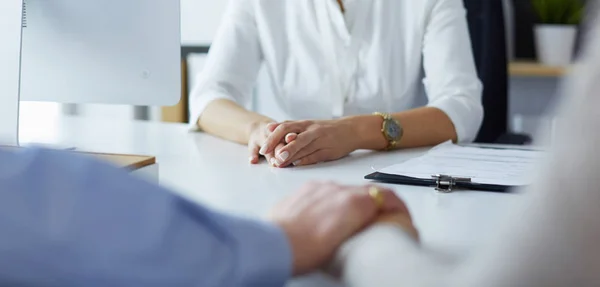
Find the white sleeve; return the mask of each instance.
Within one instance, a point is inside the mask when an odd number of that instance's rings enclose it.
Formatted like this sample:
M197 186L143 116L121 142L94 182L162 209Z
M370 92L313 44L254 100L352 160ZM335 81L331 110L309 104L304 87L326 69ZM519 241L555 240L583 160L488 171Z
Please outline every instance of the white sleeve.
M430 272L443 268L442 260L437 261L434 254L424 255L420 247L409 234L397 226L390 224L379 224L370 227L346 242L338 252L328 272L343 282L346 287L368 287L372 286L383 287L412 286L439 286L434 283L444 282L433 276L428 276Z
M208 104L217 99L229 99L245 106L251 98L252 91L262 62L262 54L255 17L254 1L246 0L231 0L224 16L223 21L211 46L206 65L201 73L197 77L197 82L190 93L190 124L195 128L198 120Z
M521 203L507 211L506 222L489 222L497 228L479 248L472 250L459 261L445 262L439 257L414 243L406 234L392 226L372 227L344 245L337 255L338 268L342 271L341 277L348 286L489 286L600 286L600 249L597 245L600 241L600 156L598 152L600 141L600 95L600 28L595 31L595 43L587 51L592 53L581 60L582 66L576 68L564 95L568 97L563 104L567 104L565 112L561 114L557 134L548 159L540 164L543 168L536 178L535 184L518 195Z
M482 92L482 85L476 71L463 0L436 0L426 27L426 31L424 39L423 57L425 74L424 85L429 101L429 106L438 108L445 112L454 125L459 142L472 142L475 138L483 120L483 108L481 100Z

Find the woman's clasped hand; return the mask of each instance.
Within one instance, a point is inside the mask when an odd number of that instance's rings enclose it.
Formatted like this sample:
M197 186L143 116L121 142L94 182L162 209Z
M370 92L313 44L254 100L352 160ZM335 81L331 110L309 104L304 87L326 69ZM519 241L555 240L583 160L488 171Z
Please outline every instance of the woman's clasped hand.
M346 156L357 149L359 145L359 138L350 121L341 119L339 120L305 121L289 121L278 123L273 123L257 126L251 137L249 148L251 153L250 162L256 164L260 155L264 156L270 165L277 167L302 166L336 160ZM257 143L262 139L263 143Z

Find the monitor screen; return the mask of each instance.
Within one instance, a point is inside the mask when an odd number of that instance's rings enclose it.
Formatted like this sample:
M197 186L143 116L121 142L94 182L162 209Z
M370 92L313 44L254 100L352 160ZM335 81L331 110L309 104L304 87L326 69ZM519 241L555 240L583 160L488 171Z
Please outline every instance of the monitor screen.
M0 145L14 145L17 141L16 135L18 127L19 84L20 55L22 16L21 18L22 5L22 1L8 1L2 0L0 3L0 106Z
M22 46L21 87L21 100L62 102L63 103L95 103L166 106L176 104L181 97L180 20L180 10L179 1L116 0L24 0L25 13Z

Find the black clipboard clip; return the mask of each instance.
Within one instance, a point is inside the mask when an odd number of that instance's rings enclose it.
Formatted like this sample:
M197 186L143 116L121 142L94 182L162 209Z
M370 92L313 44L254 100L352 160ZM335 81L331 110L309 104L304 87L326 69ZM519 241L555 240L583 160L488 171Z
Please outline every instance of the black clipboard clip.
M474 182L472 178L451 176L441 174L433 175L429 178L418 178L394 174L390 174L375 172L365 176L365 179L374 180L380 182L393 184L432 187L439 193L451 193L457 189L461 189L494 192L510 192L512 187L513 188L517 186L509 186L494 184L483 184Z
M440 193L451 193L456 187L460 187L463 184L471 184L471 178L461 177L455 177L447 175L437 174L439 175L432 175L432 178L435 182L435 190Z

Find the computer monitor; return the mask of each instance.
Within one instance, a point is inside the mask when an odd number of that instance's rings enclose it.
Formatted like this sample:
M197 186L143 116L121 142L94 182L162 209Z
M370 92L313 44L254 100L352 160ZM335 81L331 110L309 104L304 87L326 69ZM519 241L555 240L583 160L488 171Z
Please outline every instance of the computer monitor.
M15 136L18 132L19 91L20 69L21 33L22 20L21 13L23 4L18 1L12 1L0 0L0 144L6 143L10 144L15 142Z
M153 106L167 106L176 104L181 97L180 34L180 7L179 0L158 1L136 0L4 0L0 2L22 3L22 11L4 10L0 5L0 18L22 16L22 39L18 39L13 32L8 39L0 39L0 43L8 43L14 46L16 42L21 42L20 87L20 100L31 101L47 101L65 103L93 103Z

